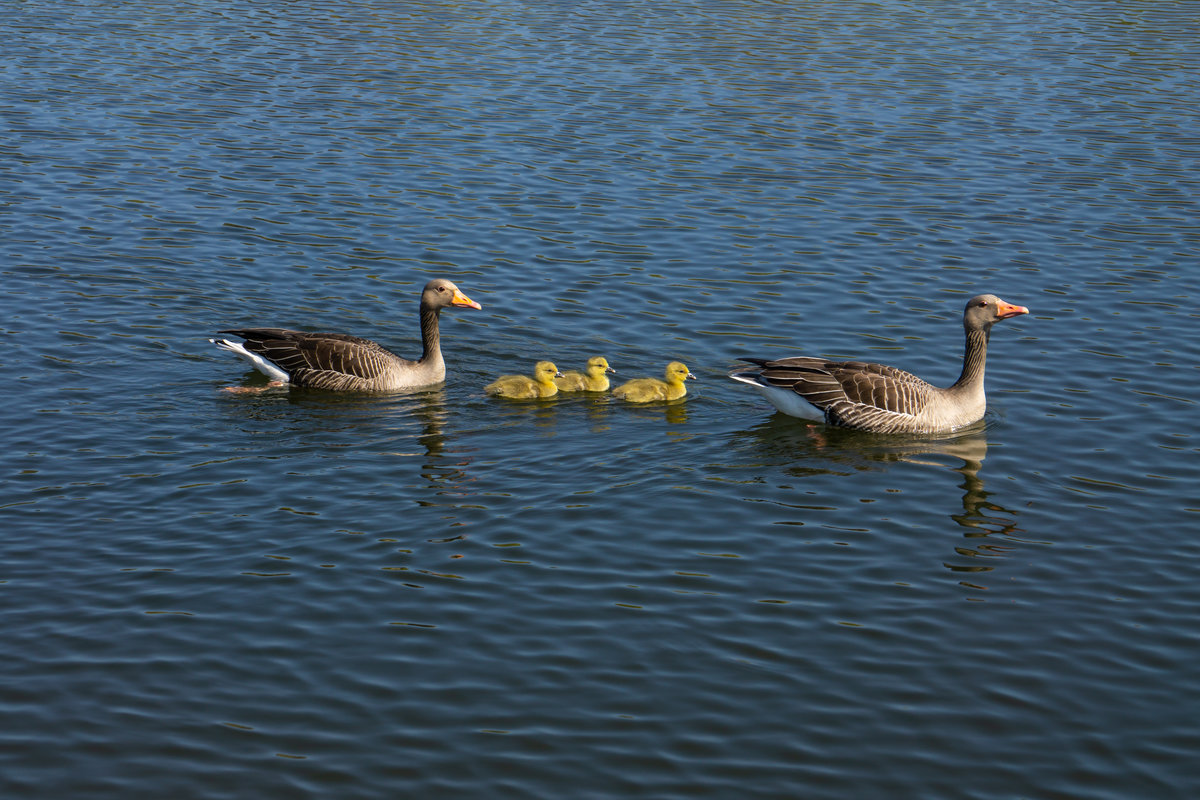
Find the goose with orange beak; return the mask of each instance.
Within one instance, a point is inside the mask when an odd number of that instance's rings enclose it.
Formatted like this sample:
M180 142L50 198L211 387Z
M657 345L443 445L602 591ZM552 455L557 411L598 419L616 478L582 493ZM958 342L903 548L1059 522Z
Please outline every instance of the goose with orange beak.
M444 382L447 369L440 348L439 314L444 307L481 309L480 304L470 299L450 280L439 278L428 282L422 291L419 312L423 349L422 357L414 361L400 357L373 341L339 333L317 333L275 328L241 328L218 331L240 337L242 342L225 339L209 339L220 349L235 353L269 378L273 386L288 384L302 387L346 392L359 391L394 391L434 385ZM232 391L252 391L256 389L236 388Z
M780 411L785 414L837 426L881 433L931 433L951 431L981 420L986 410L984 375L989 335L994 322L1029 313L1027 308L1009 303L987 293L968 300L963 315L966 343L961 375L950 387L939 388L907 372L890 366L856 361L833 361L815 357L792 357L777 359L742 358L758 368L731 373L730 378L754 387Z

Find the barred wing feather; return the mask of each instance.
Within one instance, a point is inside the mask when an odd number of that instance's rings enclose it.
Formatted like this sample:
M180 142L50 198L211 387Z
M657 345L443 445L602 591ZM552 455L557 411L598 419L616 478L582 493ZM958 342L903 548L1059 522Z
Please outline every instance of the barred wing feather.
M295 385L321 389L342 390L361 388L368 382L377 379L399 363L412 363L400 358L373 341L345 334L329 333L310 333L274 328L249 328L223 331L243 338L246 349L263 357L287 372Z
M839 362L813 357L797 357L774 360L744 359L761 366L760 378L774 386L790 389L824 412L828 423L880 432L892 432L912 429L916 416L937 390L932 385L910 373L889 366L865 362Z

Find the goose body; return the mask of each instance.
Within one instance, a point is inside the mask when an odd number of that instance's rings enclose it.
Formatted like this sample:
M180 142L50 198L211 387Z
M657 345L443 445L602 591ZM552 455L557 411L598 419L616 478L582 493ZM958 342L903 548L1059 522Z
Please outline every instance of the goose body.
M451 307L480 309L481 305L467 298L449 279L433 279L422 290L419 310L423 347L422 357L415 361L402 358L370 340L344 334L307 332L277 328L243 328L218 331L240 337L242 342L225 339L210 339L217 347L242 357L274 382L335 391L392 391L434 385L444 381L446 370L440 347L439 317L441 309Z
M615 372L603 356L595 356L589 359L583 372L575 371L566 371L560 378L556 378L555 382L559 390L565 392L602 392L608 390L610 386L610 381L606 374Z
M1027 308L1008 303L993 295L978 295L967 302L963 316L966 343L961 375L953 385L941 389L903 370L884 365L854 361L832 361L817 357L793 357L777 359L742 358L759 369L732 373L729 377L758 389L778 410L788 415L860 430L888 433L930 433L954 430L982 419L986 408L984 379L987 345L993 323L1029 312Z
M671 362L666 367L664 380L653 378L642 378L629 381L613 390L613 395L630 402L638 403L674 400L684 397L687 392L684 380L696 378L682 362Z
M490 395L512 399L538 399L552 397L559 391L554 379L562 375L552 362L544 361L536 363L533 377L521 375L504 375L485 387L485 392Z

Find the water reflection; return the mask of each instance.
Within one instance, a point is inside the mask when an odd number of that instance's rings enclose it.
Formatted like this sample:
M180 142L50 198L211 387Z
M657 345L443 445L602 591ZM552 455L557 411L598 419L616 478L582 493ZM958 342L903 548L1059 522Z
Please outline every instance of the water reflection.
M978 560L1006 557L1013 548L1019 530L1017 512L993 499L980 473L988 452L987 425L983 422L949 436L882 436L805 423L777 415L745 433L755 439L755 446L781 466L786 474L801 478L832 474L848 476L864 470L881 470L896 464L912 464L955 472L960 475L961 505L947 515L961 529L967 542L954 547L955 554L965 560L943 562L943 566L952 572L963 574L962 585L974 588L987 588L966 580L966 573L976 577L995 568Z
M585 413L589 432L594 435L608 433L611 429L611 409L612 405L607 395L595 395L583 397Z
M688 410L686 402L682 401L673 401L665 404L664 413L665 420L670 424L675 425L680 425L685 424L688 420Z
M447 430L448 415L445 388L439 386L383 394L353 393L345 394L290 387L273 388L258 394L221 395L223 410L251 436L269 436L277 447L281 433L297 436L296 443L332 448L364 448L368 458L372 455L423 459L419 472L424 483L418 489L431 489L437 494L455 494L468 478L466 471L472 460L468 453L449 445Z
M956 524L965 529L963 536L970 541L953 549L957 555L973 561L983 558L1003 558L1012 550L1012 546L990 537L1012 537L1019 530L1016 512L992 500L980 474L988 449L985 427L982 423L952 438L892 443L881 447L876 455L882 460L894 460L949 469L960 474L963 480L957 486L962 490L961 511L948 515ZM977 563L943 563L951 572L980 574L992 571L995 566ZM987 588L963 579L963 585L975 588Z
M617 399L606 399L607 404L611 407L616 406L619 411L630 414L641 420L656 420L661 419L671 425L682 425L687 423L689 419L688 398L681 398L676 400L641 404L633 404Z

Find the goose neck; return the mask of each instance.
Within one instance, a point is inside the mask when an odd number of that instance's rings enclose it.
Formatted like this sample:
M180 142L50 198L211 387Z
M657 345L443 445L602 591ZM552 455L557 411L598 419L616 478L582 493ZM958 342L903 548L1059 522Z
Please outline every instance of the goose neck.
M439 309L422 306L420 310L420 323L423 346L421 362L440 361L440 342Z
M983 385L990 328L979 328L975 329L967 328L966 333L966 338L962 372L953 387L961 390L978 388Z

